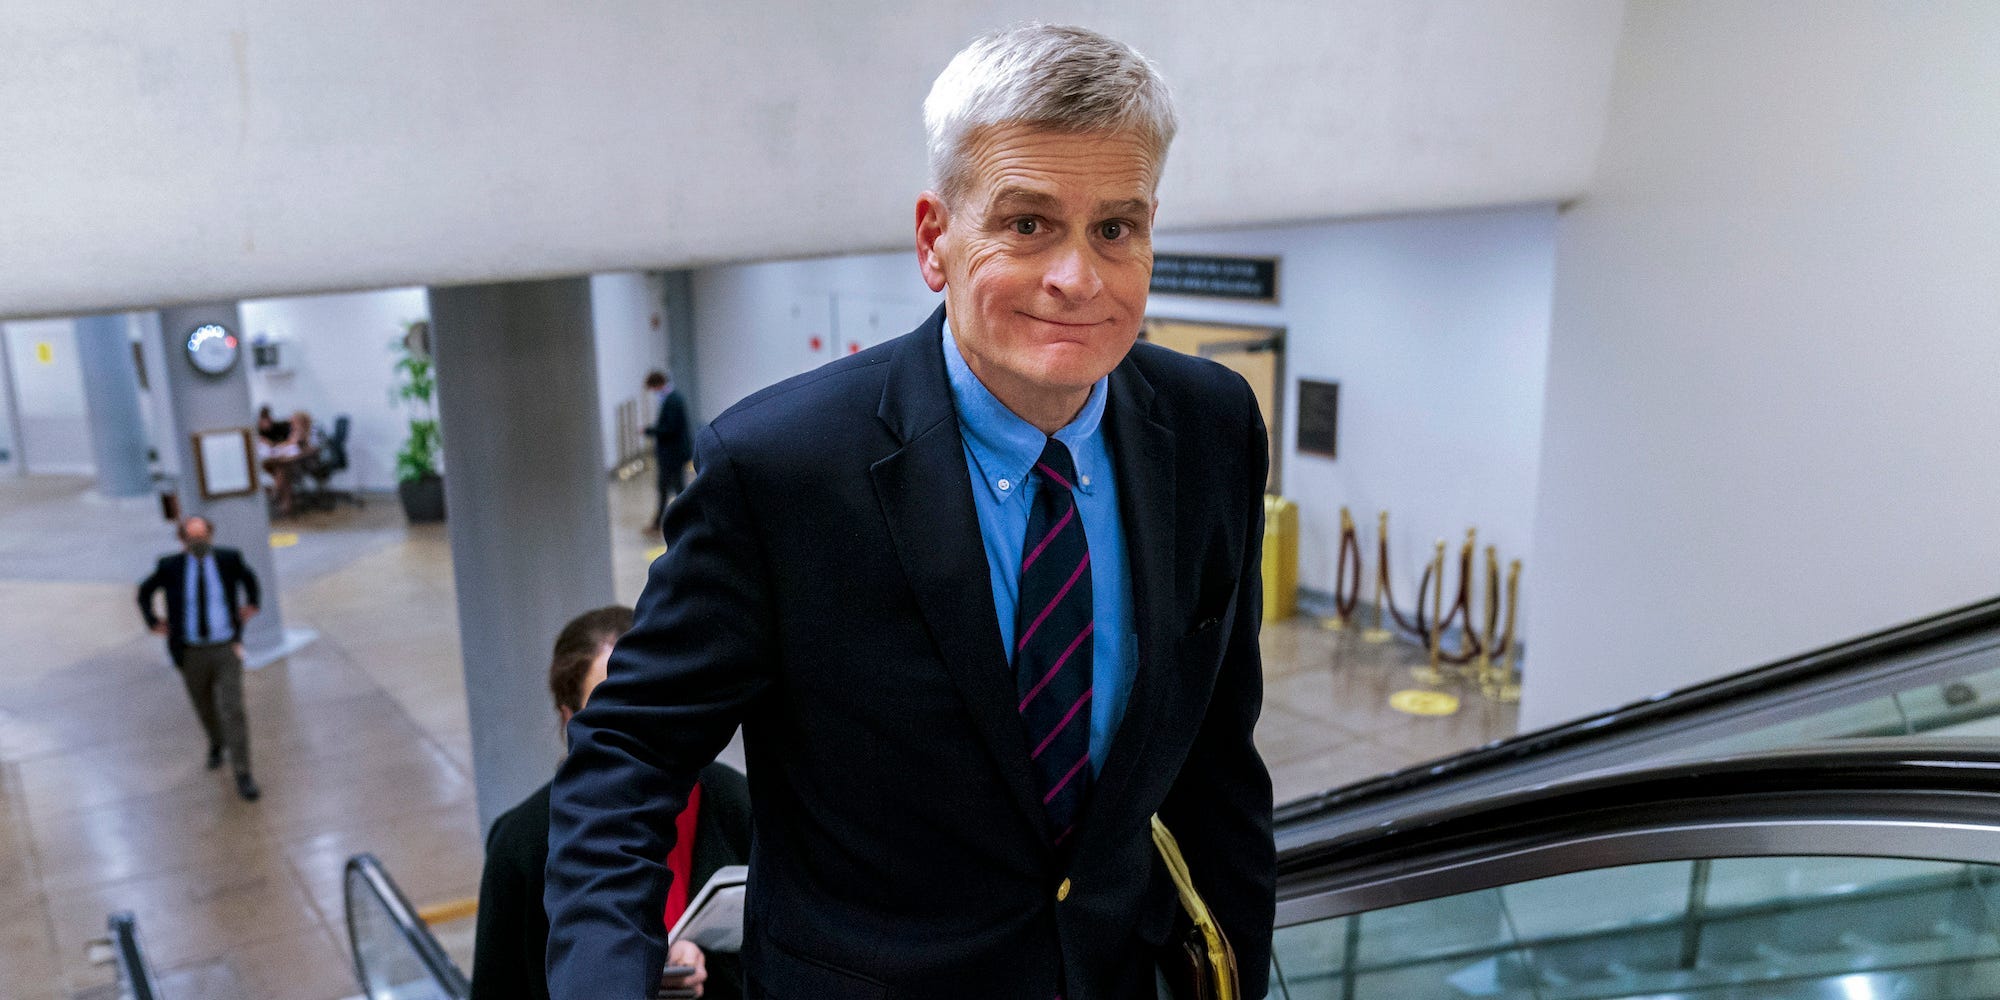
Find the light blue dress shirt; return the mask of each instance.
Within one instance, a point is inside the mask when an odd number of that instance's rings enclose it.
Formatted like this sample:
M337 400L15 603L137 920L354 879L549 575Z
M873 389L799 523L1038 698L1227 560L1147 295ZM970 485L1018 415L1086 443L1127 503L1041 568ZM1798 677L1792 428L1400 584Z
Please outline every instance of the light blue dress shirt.
M190 643L220 643L232 641L234 628L230 618L222 582L213 554L198 559L190 553L184 560L185 612L184 616L185 638ZM206 575L208 604L206 608L200 607L197 596L199 592L195 575L198 570ZM205 614L209 625L209 637L204 641L200 636L200 616Z
M1075 496L1090 551L1094 616L1090 750L1093 773L1101 771L1110 745L1125 711L1136 672L1137 645L1132 606L1129 563L1111 455L1100 426L1108 395L1108 378L1098 380L1080 414L1052 436L1069 448L1079 476ZM985 550L1002 645L1011 664L1015 646L1017 608L1024 540L1037 482L1031 471L1045 448L1047 435L1008 409L977 378L958 349L947 322L942 338L949 380L962 433L976 511Z

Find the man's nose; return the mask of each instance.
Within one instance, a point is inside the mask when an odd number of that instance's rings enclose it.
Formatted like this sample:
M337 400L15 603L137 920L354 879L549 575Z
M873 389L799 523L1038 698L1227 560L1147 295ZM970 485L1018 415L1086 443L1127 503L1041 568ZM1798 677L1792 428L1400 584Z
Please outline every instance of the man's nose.
M1091 249L1081 242L1074 241L1066 243L1056 251L1045 275L1045 284L1051 293L1065 300L1079 302L1088 301L1101 292L1104 286Z

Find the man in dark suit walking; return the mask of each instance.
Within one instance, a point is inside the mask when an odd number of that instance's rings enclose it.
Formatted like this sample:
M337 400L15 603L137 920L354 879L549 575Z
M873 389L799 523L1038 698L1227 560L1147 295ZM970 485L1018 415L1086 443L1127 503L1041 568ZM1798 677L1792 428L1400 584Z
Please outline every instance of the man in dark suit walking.
M220 768L227 750L239 795L252 802L262 795L252 775L243 697L242 625L258 612L259 581L238 550L212 546L213 526L202 516L184 518L177 529L184 551L160 558L153 573L138 585L138 603L148 629L166 638L170 657L181 675L208 740L208 769ZM154 594L164 591L166 613L163 620L154 610Z
M1159 173L1176 124L1165 85L1139 54L1092 31L1035 25L985 37L958 54L924 102L934 186L916 201L918 267L946 303L914 333L754 394L700 432L696 479L667 516L668 553L654 564L634 628L614 649L607 679L569 728L572 750L554 786L548 886L550 995L565 1000L648 996L665 953L657 925L673 816L702 766L743 726L755 824L744 958L749 997L1131 1000L1155 996L1155 965L1177 914L1173 888L1148 834L1155 812L1179 839L1199 891L1237 949L1246 997L1265 993L1276 883L1269 777L1251 739L1263 696L1259 653L1261 517L1268 442L1249 386L1220 366L1141 343Z
M655 422L645 432L653 438L657 478L658 502L654 516L648 527L649 532L659 530L667 506L685 487L685 467L693 456L689 421L684 400L669 377L664 372L654 371L647 376L646 387L662 394Z

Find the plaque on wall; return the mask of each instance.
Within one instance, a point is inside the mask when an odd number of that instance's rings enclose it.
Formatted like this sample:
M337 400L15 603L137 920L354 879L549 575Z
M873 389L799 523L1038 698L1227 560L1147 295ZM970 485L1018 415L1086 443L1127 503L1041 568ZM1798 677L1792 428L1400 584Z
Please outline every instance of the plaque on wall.
M256 491L252 434L248 427L203 431L193 435L193 450L199 487L204 500L250 494Z
M1150 293L1184 295L1275 303L1277 299L1277 258L1259 258L1161 253L1154 256Z
M1299 408L1297 430L1297 449L1300 453L1320 456L1332 459L1337 457L1337 438L1339 383L1306 379L1300 379L1299 384Z

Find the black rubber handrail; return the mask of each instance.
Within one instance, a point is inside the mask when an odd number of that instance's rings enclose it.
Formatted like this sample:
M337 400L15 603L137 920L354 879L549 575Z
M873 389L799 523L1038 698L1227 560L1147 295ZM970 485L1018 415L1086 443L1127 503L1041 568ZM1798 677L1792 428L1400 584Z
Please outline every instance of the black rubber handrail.
M1428 786L1469 778L1541 756L1676 721L1692 719L1733 702L1806 690L1839 678L1857 675L1892 658L1913 657L1972 637L2000 632L2000 601L1999 597L1707 682L1655 696L1591 716L1495 742L1468 751L1286 803L1276 810L1275 819L1280 830L1301 826L1361 804L1409 794Z
M361 853L348 858L344 883L347 929L358 982L365 992L371 987L362 961L359 938L356 933L354 883L358 877L374 897L381 903L400 933L439 986L454 1000L462 1000L470 994L470 981L451 959L376 857L370 853Z
M138 938L135 915L129 911L118 911L108 917L108 929L119 981L130 1000L162 1000L150 967Z
M1726 817L1739 822L1812 813L1809 803L1839 801L1851 816L1867 815L1870 801L1906 803L1915 795L1968 808L2000 827L2000 741L1896 736L1664 764L1592 775L1414 813L1383 825L1284 851L1279 858L1280 880L1335 875L1348 865L1393 863L1410 855L1460 851L1502 853L1544 833L1576 836L1635 815L1673 818ZM1903 818L1922 819L1927 810L1914 809Z

